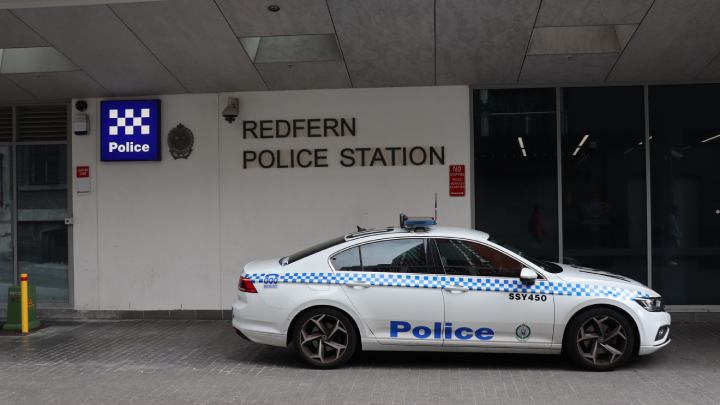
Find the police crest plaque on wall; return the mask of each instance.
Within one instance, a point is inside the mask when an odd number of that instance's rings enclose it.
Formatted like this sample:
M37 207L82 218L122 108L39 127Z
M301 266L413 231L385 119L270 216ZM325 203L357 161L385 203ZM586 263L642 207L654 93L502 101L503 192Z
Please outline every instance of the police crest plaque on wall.
M167 140L170 151L174 159L183 158L187 159L191 153L194 142L193 132L182 124L179 124L169 132Z

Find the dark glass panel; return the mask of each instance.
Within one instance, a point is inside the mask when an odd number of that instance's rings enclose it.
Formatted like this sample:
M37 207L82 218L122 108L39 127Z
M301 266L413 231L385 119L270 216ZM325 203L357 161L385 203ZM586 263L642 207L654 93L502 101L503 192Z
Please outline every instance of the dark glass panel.
M17 215L18 259L19 273L27 273L29 283L36 285L38 302L69 302L68 255L68 229L63 220L67 217L67 145L34 145L32 146L17 146L17 189L18 211Z
M649 86L649 92L651 172L653 288L661 294L668 305L720 305L720 295L717 291L717 285L720 281L720 114L719 84L705 84L701 85Z
M12 178L12 154L10 146L0 146L0 303L8 303L8 287L14 284L14 265L12 235Z
M475 226L507 244L536 257L558 262L557 195L557 161L556 100L554 88L543 89L474 90Z
M644 87L625 87L562 88L561 142L562 152L562 199L564 255L569 263L611 271L647 284L647 239L645 155L643 142L645 137L644 118Z

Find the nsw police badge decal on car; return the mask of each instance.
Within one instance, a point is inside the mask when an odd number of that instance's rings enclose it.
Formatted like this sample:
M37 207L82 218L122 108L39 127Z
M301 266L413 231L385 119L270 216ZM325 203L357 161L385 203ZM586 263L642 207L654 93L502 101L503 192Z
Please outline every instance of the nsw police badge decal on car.
M516 338L520 341L527 341L531 335L531 331L530 327L525 324L522 324L516 328Z

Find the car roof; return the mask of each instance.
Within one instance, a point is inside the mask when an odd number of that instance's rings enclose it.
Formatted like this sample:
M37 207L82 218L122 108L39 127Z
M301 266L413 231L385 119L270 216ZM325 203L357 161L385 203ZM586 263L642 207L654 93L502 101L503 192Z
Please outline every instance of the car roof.
M468 238L476 240L488 240L489 234L481 231L464 228L456 227L437 226L423 229L403 228L394 226L369 229L344 235L347 242L354 242L362 240L368 240L384 238L390 236L395 237L404 235L416 237L449 237Z

